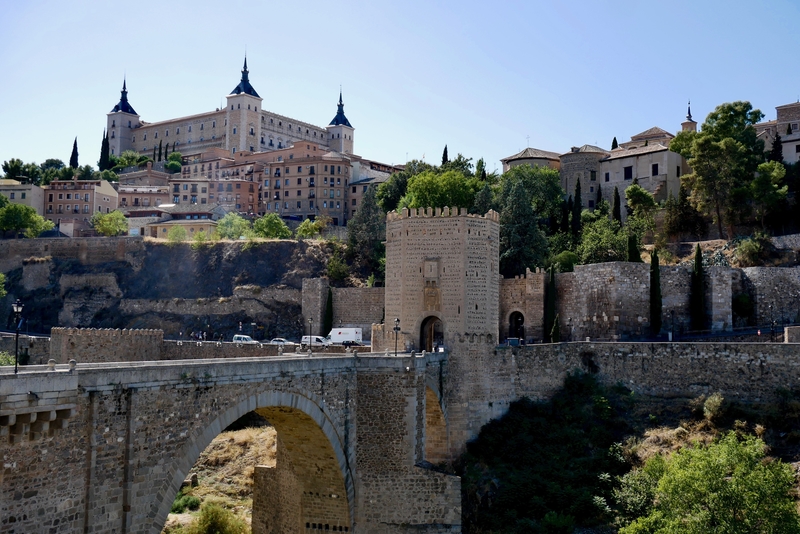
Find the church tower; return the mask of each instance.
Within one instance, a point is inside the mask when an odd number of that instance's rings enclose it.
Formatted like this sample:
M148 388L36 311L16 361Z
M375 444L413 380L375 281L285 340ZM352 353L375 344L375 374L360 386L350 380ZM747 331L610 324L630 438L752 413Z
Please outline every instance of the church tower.
M697 132L697 122L692 119L690 103L689 100L686 120L681 125L682 131L690 131Z
M327 128L328 134L328 143L331 149L337 152L348 154L353 154L353 135L354 129L349 122L344 113L344 107L342 99L341 89L337 113Z
M119 103L115 105L111 112L107 114L107 128L109 143L109 154L119 156L123 151L132 149L132 130L140 126L140 117L132 107L128 101L126 83L124 79Z
M259 108L261 107L262 99L250 83L246 57L245 58L240 82L227 97L227 104L225 125L226 131L226 147L232 154L245 150L254 152L259 149L259 140L261 136L261 125Z

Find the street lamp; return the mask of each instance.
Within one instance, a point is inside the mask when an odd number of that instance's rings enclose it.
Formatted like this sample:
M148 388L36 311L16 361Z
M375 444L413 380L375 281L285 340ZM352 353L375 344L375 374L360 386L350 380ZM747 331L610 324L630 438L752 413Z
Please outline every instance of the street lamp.
M309 318L308 323L309 321L309 350L310 354L313 354L313 336L312 332L313 328L313 318Z
M399 327L400 322L399 318L396 318L394 322L395 322L395 325L393 329L395 334L395 357L397 357L398 347L398 335L400 331L400 325Z
M15 342L15 374L19 373L18 372L18 345L19 335L21 320L21 316L24 306L18 298L12 305L12 309L14 314L14 319L16 327Z

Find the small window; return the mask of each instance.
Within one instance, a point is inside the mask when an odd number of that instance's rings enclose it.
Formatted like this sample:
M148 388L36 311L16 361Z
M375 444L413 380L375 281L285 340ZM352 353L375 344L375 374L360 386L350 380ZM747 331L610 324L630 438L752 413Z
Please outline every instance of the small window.
M652 163L652 176L658 176L659 172L659 165L658 163L654 163L653 165Z
M235 126L233 129L233 133L235 136L237 132L237 128Z
M301 201L297 201L297 209L301 209Z
M157 139L158 137L158 132L154 132L154 138Z
M167 130L169 129L165 130L165 137L168 137L169 135L169 130Z
M297 189L296 196L301 196L301 192L302 191L298 190Z
M610 174L611 173L607 172L605 174L605 182L609 182L610 180Z
M351 204L353 205L351 206L356 206L356 199L352 199Z
M795 151L796 153L800 153L800 144L796 145L795 146Z
M623 168L624 172L624 180L632 180L633 176L633 167L631 166L627 166Z
M212 121L212 128L215 128L216 126L216 121L214 121L216 120Z
M596 171L592 170L591 172L590 170L590 181L596 181Z
M299 178L297 180L297 185L302 185L302 180L303 179Z
M676 176L679 177L681 176L681 168L680 166L676 166Z
M176 130L176 135L179 135L180 133L180 127L177 127Z
M302 173L302 166L298 166L298 173Z
M590 186L590 193L593 193L594 191L594 187L592 186Z
M595 201L593 200L588 200L588 206L591 210L592 209L595 207Z
M188 127L188 132L192 133L190 132L192 132L192 127L190 124Z
M9 198L13 200L14 198L15 200L15 193L13 192L11 192Z

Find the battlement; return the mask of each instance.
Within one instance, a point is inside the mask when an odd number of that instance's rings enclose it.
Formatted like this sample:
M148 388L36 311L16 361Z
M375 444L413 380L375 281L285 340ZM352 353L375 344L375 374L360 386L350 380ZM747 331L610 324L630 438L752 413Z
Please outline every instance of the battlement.
M387 215L387 222L403 219L412 218L449 217L464 217L480 219L488 219L499 223L499 213L491 210L484 215L469 214L467 208L449 207L439 207L433 208L429 207L427 208L403 208L400 214L392 210Z
M497 337L492 334L482 333L455 333L452 338L452 342L456 344L482 344L491 346L495 346L497 342Z
M58 363L66 363L68 359L73 358L80 361L103 362L144 361L160 360L163 341L163 331L152 329L105 329L57 327L51 329L50 356Z

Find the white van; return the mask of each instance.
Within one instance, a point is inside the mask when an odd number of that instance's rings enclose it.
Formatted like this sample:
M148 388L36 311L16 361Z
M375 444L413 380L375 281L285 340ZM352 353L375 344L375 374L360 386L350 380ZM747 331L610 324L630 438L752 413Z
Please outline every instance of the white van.
M305 348L313 344L313 346L326 347L330 345L331 343L330 339L325 337L319 336L302 336L301 341L301 347Z
M344 344L347 342L355 342L360 344L362 341L362 328L339 328L331 330L331 331L328 337L333 344Z

